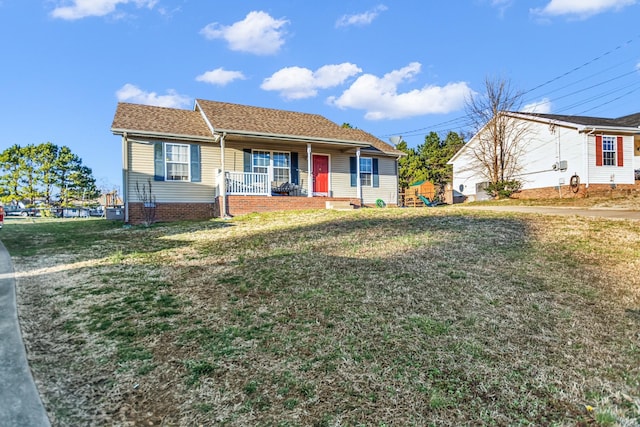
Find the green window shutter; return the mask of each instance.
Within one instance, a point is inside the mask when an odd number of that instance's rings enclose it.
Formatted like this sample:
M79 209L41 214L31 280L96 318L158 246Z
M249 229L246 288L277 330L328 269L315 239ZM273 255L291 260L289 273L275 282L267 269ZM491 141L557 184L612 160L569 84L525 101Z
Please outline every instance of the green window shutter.
M291 179L291 183L297 185L299 184L298 167L298 153L296 152L292 152L291 155L291 164L290 171Z
M154 145L154 181L164 181L165 179L164 173L165 169L164 158L164 144L161 142L155 142Z
M352 187L356 187L357 185L357 158L355 157L351 157L349 158L350 168L350 186Z
M201 182L201 167L200 152L201 148L199 144L192 144L190 147L190 152L191 174L191 182Z
M373 157L372 162L373 182L373 187L379 187L379 182L378 163L378 159Z
M252 172L252 156L251 149L243 149L244 167L244 172Z

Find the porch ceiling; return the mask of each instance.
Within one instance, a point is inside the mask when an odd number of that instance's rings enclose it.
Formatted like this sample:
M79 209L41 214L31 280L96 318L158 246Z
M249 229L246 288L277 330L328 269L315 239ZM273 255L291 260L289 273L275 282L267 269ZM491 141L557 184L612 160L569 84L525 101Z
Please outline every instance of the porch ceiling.
M288 145L306 148L306 144L311 144L312 149L315 147L322 147L326 149L330 149L347 153L351 152L355 153L357 148L367 148L371 145L366 143L361 143L338 141L304 138L271 137L259 135L251 135L230 133L225 136L225 140L227 144L231 143L252 144L260 143L270 145Z

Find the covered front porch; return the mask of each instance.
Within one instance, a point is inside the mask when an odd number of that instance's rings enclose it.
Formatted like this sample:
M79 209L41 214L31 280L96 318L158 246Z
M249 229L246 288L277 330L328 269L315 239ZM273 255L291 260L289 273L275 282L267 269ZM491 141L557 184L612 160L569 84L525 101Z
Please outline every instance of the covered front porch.
M268 173L243 172L233 171L226 171L223 176L222 172L219 172L217 177L218 187L218 194L222 194L226 191L226 195L259 196L298 196L307 197L309 193L308 189L299 184L288 181L280 182L272 180ZM325 196L328 194L321 194L317 192L310 193L316 196ZM222 184L224 180L225 188L223 191Z

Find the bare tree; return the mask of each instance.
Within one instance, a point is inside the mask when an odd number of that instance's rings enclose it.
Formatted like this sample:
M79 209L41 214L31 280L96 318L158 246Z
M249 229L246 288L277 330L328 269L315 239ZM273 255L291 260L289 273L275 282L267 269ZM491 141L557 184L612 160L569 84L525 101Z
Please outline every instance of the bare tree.
M156 222L156 198L152 191L152 186L151 181L149 178L147 184L142 184L141 187L137 181L135 187L138 198L143 204L142 211L143 209L143 224L148 227L149 226Z
M466 110L476 133L472 154L474 161L473 167L485 177L489 183L487 192L493 196L507 196L520 188L521 183L516 177L522 168L521 161L526 147L528 128L525 122L517 118L517 113L521 107L523 94L512 89L510 81L498 78L485 78L485 93L472 95L466 102Z

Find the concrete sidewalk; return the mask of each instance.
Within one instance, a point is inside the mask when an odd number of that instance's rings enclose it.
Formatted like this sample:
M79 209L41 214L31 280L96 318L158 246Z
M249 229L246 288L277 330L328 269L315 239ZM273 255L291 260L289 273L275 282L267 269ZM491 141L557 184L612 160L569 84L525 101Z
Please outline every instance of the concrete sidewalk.
M0 427L8 426L15 427L31 427L50 426L49 420L36 387L27 361L25 348L22 339L17 316L16 297L16 289L13 266L9 254L0 240Z

